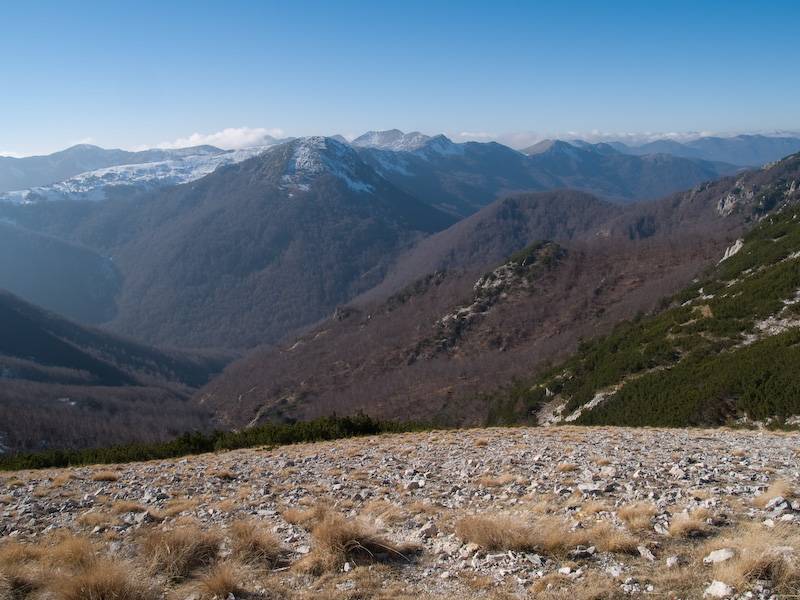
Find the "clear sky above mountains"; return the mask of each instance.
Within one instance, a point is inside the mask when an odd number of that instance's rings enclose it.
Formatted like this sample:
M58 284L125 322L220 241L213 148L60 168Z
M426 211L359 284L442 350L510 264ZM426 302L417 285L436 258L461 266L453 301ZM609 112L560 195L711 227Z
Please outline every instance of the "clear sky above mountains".
M519 147L542 138L678 132L747 133L762 131L800 131L800 68L794 28L800 17L800 1L607 1L521 2L446 1L234 2L78 2L0 0L0 154L21 156L50 153L80 142L125 149L210 143L223 147L257 144L261 136L354 135L383 128L446 134L456 141L494 139Z

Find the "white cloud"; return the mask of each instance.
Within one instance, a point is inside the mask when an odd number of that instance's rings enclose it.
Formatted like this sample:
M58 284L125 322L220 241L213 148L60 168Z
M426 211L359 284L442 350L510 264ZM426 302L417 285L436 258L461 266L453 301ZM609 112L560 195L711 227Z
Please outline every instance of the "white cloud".
M19 153L12 151L7 151L3 150L5 151L0 151L0 157L2 157L21 158L21 156Z
M514 149L520 150L528 147L546 138L546 136L536 132L525 131L525 132L504 133L500 134L485 132L465 132L455 135L446 134L455 142L460 143L470 141L487 142L494 141Z
M78 145L82 145L86 144L91 145L95 145L95 140L90 136L82 139L70 141L69 147L72 147Z
M202 145L211 145L226 150L265 145L272 141L268 138L284 138L284 132L280 129L271 129L242 127L240 128L228 128L220 132L209 134L195 133L185 138L180 138L172 142L166 142L158 144L157 148L169 149L190 147Z
M480 133L462 132L457 137L462 140L465 141L484 140L489 139L493 140L498 138L497 134L481 132Z

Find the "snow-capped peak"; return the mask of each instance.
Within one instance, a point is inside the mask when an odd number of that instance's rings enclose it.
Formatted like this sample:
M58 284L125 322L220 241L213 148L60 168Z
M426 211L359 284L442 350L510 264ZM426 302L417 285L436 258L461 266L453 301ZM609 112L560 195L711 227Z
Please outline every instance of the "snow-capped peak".
M141 190L151 189L160 185L188 183L209 174L222 165L238 163L265 151L269 146L262 146L229 151L224 151L206 146L189 149L162 151L157 150L149 151L153 158L161 160L108 167L89 171L55 184L23 190L0 193L0 201L19 203L62 200L106 200L108 189L118 187L135 187Z
M316 136L297 139L291 143L295 146L288 164L286 174L282 176L283 183L306 189L311 181L318 175L324 172L328 172L343 180L352 190L362 192L374 192L373 186L364 182L357 172L360 166L364 167L362 161L351 147L331 138Z
M432 137L416 132L405 134L401 130L394 129L385 131L370 131L352 141L351 145L362 148L370 148L394 151L413 151L423 146Z
M532 156L538 155L545 156L561 156L565 155L576 160L580 160L578 149L574 144L560 140L544 140L524 150L523 153Z
M432 155L463 155L465 152L463 145L454 143L450 139L443 135L439 135L430 139L421 147L415 151L415 154L428 158Z

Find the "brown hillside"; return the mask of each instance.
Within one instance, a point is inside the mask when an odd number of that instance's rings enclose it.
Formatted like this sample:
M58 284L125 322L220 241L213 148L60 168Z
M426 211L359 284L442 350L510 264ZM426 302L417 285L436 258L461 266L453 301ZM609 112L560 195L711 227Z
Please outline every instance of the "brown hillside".
M794 157L767 169L711 183L655 203L622 208L576 192L550 192L506 198L438 235L431 236L405 256L380 291L396 292L389 301L377 300L378 291L371 292L302 339L257 354L231 367L196 396L224 427L245 427L259 422L310 418L334 412L345 414L361 410L380 417L433 419L445 423L466 424L484 422L487 406L485 395L515 377L529 376L543 365L567 356L581 340L609 331L617 321L657 309L662 298L686 286L699 271L721 259L724 251L759 215L778 207L780 200L759 197L758 191L780 178L797 177L799 158ZM490 307L477 308L469 315L460 310L476 303L474 285L504 257L547 236L561 244L555 261L523 287L511 281L504 297ZM395 283L417 273L417 282L397 292Z

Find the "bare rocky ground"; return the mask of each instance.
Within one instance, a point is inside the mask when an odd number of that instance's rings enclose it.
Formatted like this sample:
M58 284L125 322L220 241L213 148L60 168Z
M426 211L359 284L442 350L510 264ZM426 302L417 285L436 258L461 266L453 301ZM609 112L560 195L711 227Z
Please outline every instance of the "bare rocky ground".
M0 598L95 599L314 598L333 599L444 598L788 598L800 595L800 438L797 434L723 430L674 430L560 427L438 431L229 452L168 461L0 474Z

